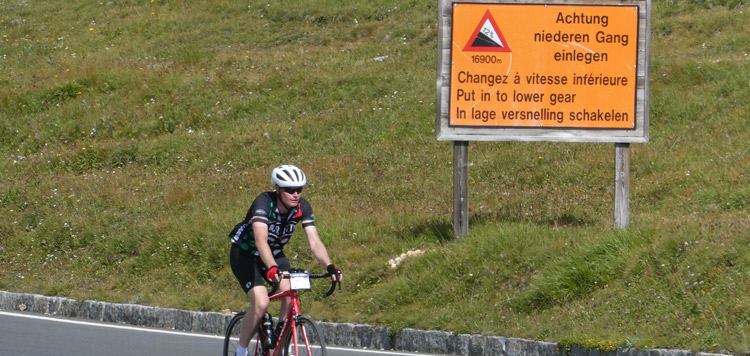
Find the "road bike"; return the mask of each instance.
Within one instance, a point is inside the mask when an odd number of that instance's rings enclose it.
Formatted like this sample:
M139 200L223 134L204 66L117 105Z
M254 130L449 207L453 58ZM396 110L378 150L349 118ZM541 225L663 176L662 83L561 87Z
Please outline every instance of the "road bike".
M272 320L269 313L261 320L254 342L249 345L249 355L254 356L326 356L326 349L325 340L313 318L302 314L299 299L299 291L311 289L310 280L313 279L331 277L331 273L313 274L306 270L294 268L282 277L290 280L291 289L277 294L278 285L274 285L273 289L269 294L270 301L290 297L290 306L277 342L272 335ZM245 316L245 312L238 312L230 321L226 329L223 356L234 356L239 345L239 335L242 318ZM333 281L331 287L325 296L330 296L334 291L339 282Z

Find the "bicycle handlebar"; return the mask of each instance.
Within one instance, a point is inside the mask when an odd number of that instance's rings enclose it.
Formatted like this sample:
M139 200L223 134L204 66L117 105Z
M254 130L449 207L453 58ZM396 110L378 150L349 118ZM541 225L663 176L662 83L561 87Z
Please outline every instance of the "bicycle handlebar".
M332 273L324 273L316 274L310 273L306 270L298 268L292 268L288 273L303 273L308 274L310 279L316 279L330 277L334 274ZM340 281L334 280L331 285L331 287L325 295L327 297L333 294L335 290L337 283L340 291L341 289L341 285ZM274 282L271 290L268 295L271 296L277 293L279 289L279 282ZM289 279L291 275L285 274L281 277L284 279Z

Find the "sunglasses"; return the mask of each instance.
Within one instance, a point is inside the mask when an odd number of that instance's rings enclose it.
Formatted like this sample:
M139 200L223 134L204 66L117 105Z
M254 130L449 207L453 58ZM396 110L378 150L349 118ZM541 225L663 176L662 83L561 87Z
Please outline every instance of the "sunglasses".
M290 194L297 193L301 193L301 192L303 188L301 187L297 187L293 188L285 187L287 188L282 188L284 191Z

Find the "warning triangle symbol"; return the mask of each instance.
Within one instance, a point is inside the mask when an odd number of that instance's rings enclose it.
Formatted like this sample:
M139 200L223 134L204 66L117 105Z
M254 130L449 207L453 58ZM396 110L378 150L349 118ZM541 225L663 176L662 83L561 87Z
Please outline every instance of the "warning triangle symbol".
M489 10L485 14L470 38L463 50L466 51L497 52L510 52L510 47L498 27Z

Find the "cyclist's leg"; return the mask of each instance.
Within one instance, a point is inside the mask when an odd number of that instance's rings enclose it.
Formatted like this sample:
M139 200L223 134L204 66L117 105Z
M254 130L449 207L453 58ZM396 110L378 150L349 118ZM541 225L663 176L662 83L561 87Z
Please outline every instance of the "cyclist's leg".
M269 301L262 274L257 262L258 258L251 253L243 250L237 246L233 244L230 256L230 261L233 273L250 300L250 308L242 319L240 330L240 347L247 348L250 340L255 333L260 320L268 307Z
M253 335L255 335L259 324L263 316L267 311L269 303L269 299L265 285L253 287L247 294L250 300L251 305L242 321L242 325L240 331L240 346L247 347Z

